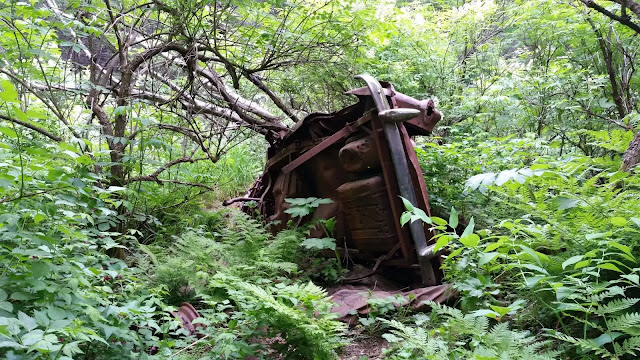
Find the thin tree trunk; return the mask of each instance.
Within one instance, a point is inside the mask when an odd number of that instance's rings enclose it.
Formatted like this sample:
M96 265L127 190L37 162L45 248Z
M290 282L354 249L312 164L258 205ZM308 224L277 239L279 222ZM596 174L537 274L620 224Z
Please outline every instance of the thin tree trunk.
M640 162L640 131L638 131L623 156L622 163L620 169L622 171L628 171Z

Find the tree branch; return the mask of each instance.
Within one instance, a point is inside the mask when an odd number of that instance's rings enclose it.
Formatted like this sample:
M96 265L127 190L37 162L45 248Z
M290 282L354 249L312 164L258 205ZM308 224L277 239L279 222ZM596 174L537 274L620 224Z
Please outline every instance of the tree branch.
M266 94L267 94L277 107L281 110L292 120L296 123L299 122L299 118L290 110L274 92L266 86L262 80L255 75L243 71L243 75L248 79L261 90Z
M152 181L157 183L161 185L164 183L171 183L190 186L195 187L201 187L207 189L211 191L216 191L217 189L211 186L204 184L200 183L196 183L184 181L175 180L161 179L150 179L143 177L136 180L134 181Z
M633 30L640 35L640 25L639 25L632 21L629 17L625 17L619 16L609 11L603 7L599 5L593 0L579 0L589 8L593 9L610 18L611 19L616 21L628 27ZM633 1L629 0L627 1Z
M606 117L595 113L587 109L583 109L588 115L596 117L602 119L622 128L626 130L631 130L634 128L630 125L626 125L623 123L617 120Z
M55 114L58 119L62 122L73 135L75 137L82 140L82 136L74 130L71 125L60 111L56 103L47 99L29 84L19 77L15 75L10 71L5 70L0 67L0 72L8 76L15 81L19 83L27 90L31 93L37 98Z
M633 0L610 0L622 6L623 9L626 8L632 11L636 16L640 18L640 3L637 2ZM623 18L628 18L628 16L623 13Z
M209 157L199 158L194 159L191 157L182 157L173 160L166 163L151 174L150 175L134 177L129 179L128 182L143 181L157 181L163 179L158 179L158 176L163 172L172 167L182 163L193 163L198 161L207 160L209 159Z
M15 123L28 128L37 132L53 140L59 142L63 142L62 138L59 137L48 131L36 126L26 122L10 117L0 114L0 119L1 119Z

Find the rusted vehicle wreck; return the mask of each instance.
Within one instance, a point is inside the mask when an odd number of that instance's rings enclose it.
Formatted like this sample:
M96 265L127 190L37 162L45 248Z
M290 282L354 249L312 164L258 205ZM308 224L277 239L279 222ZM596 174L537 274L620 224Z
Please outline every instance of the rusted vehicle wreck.
M441 117L432 100L418 100L395 91L389 82L379 82L369 75L359 75L368 86L346 92L358 97L357 103L331 114L315 113L308 116L280 139L273 140L269 148L264 172L245 197L227 202L254 200L258 211L269 221L278 221L283 228L290 218L285 211L289 206L285 198L331 198L334 203L320 205L312 215L313 219L336 218L335 235L340 252L354 259L377 261L376 265L420 270L423 285L430 286L441 283L440 258L433 253L432 234L419 220L401 227L400 219L404 209L401 196L430 215L428 194L411 137L430 134ZM250 211L249 206L243 205L244 211Z

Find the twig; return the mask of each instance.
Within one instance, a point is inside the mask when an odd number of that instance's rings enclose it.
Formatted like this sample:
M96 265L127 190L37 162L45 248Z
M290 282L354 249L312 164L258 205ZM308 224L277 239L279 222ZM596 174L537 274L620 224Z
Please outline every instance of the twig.
M187 346L183 348L171 356L171 358L175 357L176 356L182 352L194 346L198 343L204 340L210 336L212 334L208 334Z

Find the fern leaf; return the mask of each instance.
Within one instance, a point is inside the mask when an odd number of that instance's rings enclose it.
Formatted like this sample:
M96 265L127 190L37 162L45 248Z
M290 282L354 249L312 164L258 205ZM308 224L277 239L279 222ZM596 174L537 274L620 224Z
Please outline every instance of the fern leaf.
M598 306L597 311L598 314L601 315L609 314L624 310L631 307L637 303L640 299L636 298L622 298L614 300L609 302L605 305Z
M640 336L635 336L625 340L622 344L621 349L622 353L636 355L635 351L640 351Z
M150 249L149 247L143 244L138 244L141 251L142 251L149 256L149 258L154 266L158 266L159 263L155 255Z
M607 321L607 325L610 330L614 330L626 332L630 329L629 328L640 326L640 313L626 313L614 318Z

